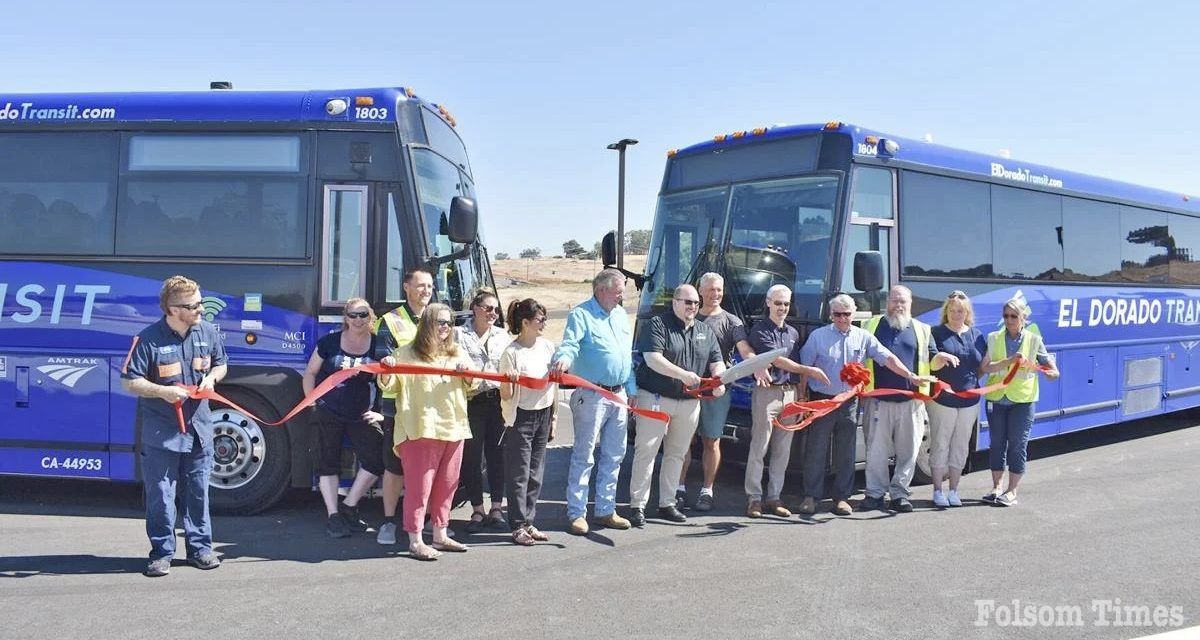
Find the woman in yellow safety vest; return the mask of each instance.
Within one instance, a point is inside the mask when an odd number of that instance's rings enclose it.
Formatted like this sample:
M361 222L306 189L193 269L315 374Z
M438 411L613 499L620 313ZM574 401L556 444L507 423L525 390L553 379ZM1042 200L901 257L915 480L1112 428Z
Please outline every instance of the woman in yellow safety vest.
M1027 446L1034 417L1034 407L1038 397L1038 366L1042 366L1048 379L1058 379L1059 372L1047 351L1040 335L1025 326L1030 312L1023 299L1013 298L1005 303L1002 309L1004 328L988 335L988 362L982 369L989 374L987 385L1001 382L1018 356L1022 356L1021 367L1009 385L986 395L990 440L989 458L994 488L983 497L984 501L1000 506L1013 506L1017 504L1017 488L1025 470L1027 455ZM1001 489L1006 460L1008 465L1009 479L1007 490Z

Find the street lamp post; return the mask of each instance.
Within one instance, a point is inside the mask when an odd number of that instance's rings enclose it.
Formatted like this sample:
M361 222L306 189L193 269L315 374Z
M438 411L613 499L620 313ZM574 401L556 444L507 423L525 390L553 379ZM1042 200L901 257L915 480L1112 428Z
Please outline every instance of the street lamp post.
M638 143L636 139L625 138L606 146L610 150L617 150L619 154L618 210L617 223L617 268L623 268L624 246L624 238L625 234L624 225L625 155L627 147Z

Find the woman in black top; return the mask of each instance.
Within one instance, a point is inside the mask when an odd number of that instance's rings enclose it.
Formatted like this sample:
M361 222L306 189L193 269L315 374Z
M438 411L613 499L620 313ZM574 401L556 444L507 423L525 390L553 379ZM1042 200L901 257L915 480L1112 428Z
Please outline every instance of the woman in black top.
M373 375L361 373L343 381L318 400L315 407L318 423L319 458L318 465L319 487L328 515L326 530L329 536L335 538L348 537L352 530L365 531L368 525L359 516L357 505L360 498L374 484L384 468L382 449L381 414L377 412ZM320 339L303 375L303 389L307 395L333 372L373 362L376 345L373 330L376 318L368 303L360 298L351 298L345 306L342 330L333 332ZM350 439L360 467L344 502L338 503L339 478L341 467L342 440L344 436Z

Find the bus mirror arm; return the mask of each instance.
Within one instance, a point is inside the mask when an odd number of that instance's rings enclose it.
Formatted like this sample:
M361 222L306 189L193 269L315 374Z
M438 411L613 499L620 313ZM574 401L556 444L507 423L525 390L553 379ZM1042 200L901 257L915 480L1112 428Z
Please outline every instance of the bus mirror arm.
M602 266L605 269L615 269L627 277L633 280L637 290L641 291L645 282L645 275L635 273L614 265L606 264Z
M426 264L431 270L436 272L438 266L447 263L468 257L471 252L471 245L467 245L457 251L451 253L443 256L431 256L426 260Z

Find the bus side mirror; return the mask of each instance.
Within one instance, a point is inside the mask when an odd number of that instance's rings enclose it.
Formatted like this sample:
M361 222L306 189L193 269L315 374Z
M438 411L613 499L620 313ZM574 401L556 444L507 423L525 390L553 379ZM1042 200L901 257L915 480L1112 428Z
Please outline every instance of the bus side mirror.
M601 252L602 264L606 267L616 264L617 260L616 255L616 239L615 232L609 231L603 238L601 242Z
M478 229L478 217L476 204L473 199L455 195L451 203L447 235L451 241L455 243L468 244L476 241Z
M882 258L879 251L860 251L854 254L853 271L854 286L856 290L868 292L882 290L884 274Z

